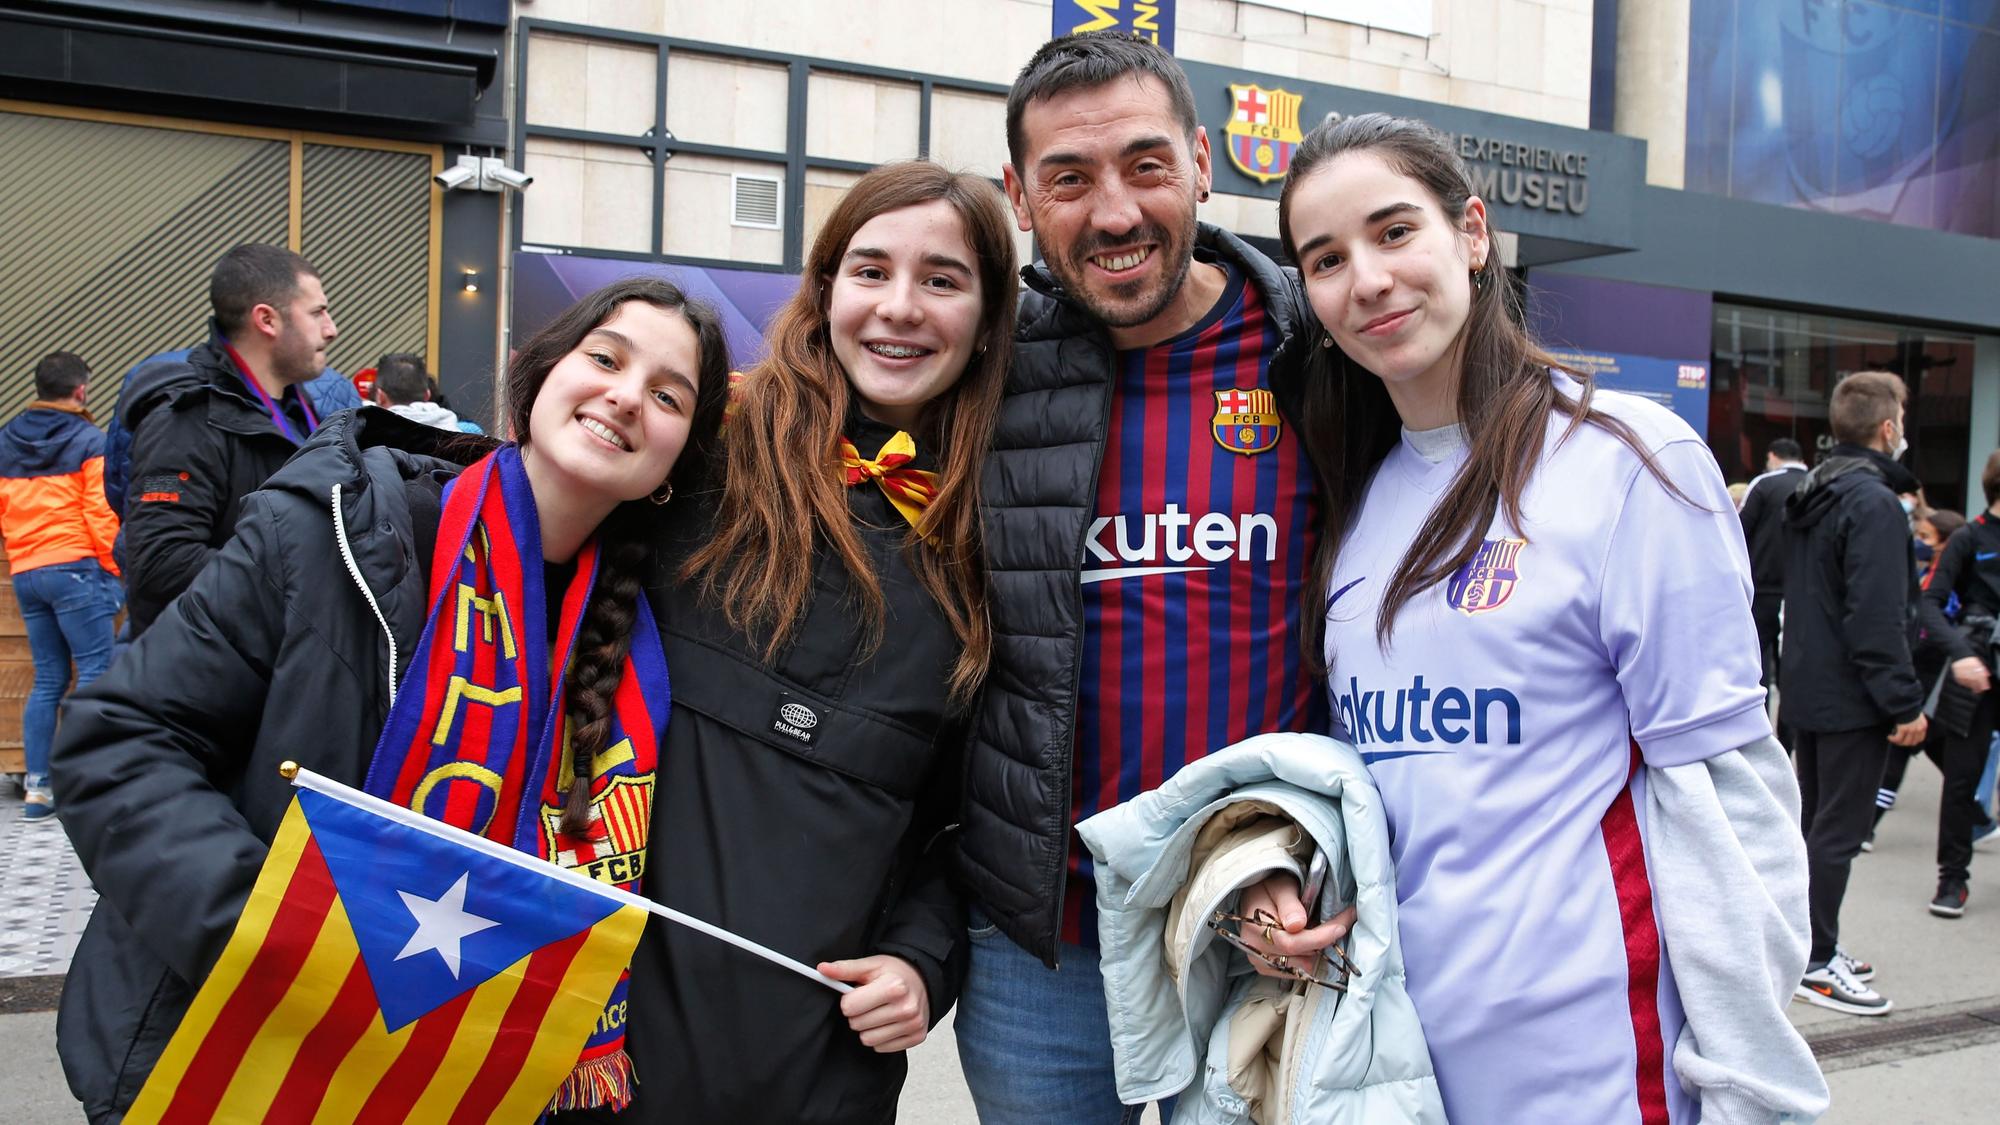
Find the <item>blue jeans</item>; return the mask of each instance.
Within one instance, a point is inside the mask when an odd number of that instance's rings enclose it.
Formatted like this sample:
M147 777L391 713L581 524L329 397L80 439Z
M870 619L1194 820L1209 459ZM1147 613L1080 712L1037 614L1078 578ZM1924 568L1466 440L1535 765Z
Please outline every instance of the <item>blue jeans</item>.
M77 687L91 682L108 667L112 651L115 617L124 600L120 582L93 559L39 567L13 575L12 582L26 628L34 667L34 681L23 712L23 735L27 773L33 785L46 776L59 705L70 685L72 661Z
M1140 1121L1144 1106L1122 1106L1116 1089L1107 1012L1097 951L1065 943L1060 950L1061 968L1053 972L1003 934L975 907L971 912L969 974L955 1011L954 1028L963 1074L982 1125L1131 1125ZM1160 1121L1171 1119L1173 1099L1161 1103Z

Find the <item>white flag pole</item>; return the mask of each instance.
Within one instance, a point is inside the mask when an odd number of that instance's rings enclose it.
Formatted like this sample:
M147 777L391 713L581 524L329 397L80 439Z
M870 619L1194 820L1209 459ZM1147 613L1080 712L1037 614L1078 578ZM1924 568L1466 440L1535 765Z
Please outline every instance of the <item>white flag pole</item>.
M841 994L853 991L854 985L828 977L810 966L760 944L692 916L484 837L424 816L287 762L279 770L296 787L313 791L376 815L545 876L553 876L624 906L635 907L690 928L815 981Z

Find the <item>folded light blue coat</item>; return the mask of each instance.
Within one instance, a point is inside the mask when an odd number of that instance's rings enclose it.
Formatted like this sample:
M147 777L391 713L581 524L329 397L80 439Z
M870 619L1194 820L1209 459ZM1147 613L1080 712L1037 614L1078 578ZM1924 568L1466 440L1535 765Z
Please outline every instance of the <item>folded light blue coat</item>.
M1328 992L1302 1011L1306 1026L1291 1069L1291 1103L1269 1119L1287 1125L1388 1125L1399 1122L1443 1123L1446 1119L1420 1023L1407 992L1397 922L1395 880L1382 804L1357 753L1347 744L1312 734L1271 734L1249 739L1184 767L1160 788L1083 821L1078 830L1095 857L1100 949L1120 1099L1132 1105L1180 1094L1174 1125L1249 1122L1248 1107L1227 1082L1229 1017L1254 992L1271 990L1249 971L1244 956L1198 925L1176 968L1168 966L1168 914L1173 898L1195 874L1190 863L1200 831L1216 814L1243 801L1262 802L1290 817L1327 852L1339 898L1357 907L1357 921L1345 945L1356 970L1343 994Z

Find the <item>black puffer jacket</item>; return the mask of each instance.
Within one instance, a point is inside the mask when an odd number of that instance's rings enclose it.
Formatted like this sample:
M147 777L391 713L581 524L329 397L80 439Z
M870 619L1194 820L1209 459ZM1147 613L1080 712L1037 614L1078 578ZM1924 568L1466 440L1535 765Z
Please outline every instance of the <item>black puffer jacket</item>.
M1913 721L1922 711L1926 694L1911 661L1917 634L1919 591L1915 580L1913 540L1897 495L1919 487L1907 469L1879 452L1852 445L1836 445L1786 502L1785 608L1780 685L1785 720L1799 729L1821 732L1842 731Z
M201 982L221 955L291 798L277 767L288 758L349 785L360 783L389 708L391 638L400 660L411 652L424 625L427 566L420 564L412 502L430 495L428 522L435 534L436 494L461 465L430 455L450 435L371 408L334 417L299 456L243 501L240 528L182 595L108 672L72 697L50 763L60 817L100 897L73 960L61 1002L56 1043L70 1087L94 1122L115 1119L134 1100ZM380 612L379 618L344 562L341 535ZM427 453L375 447L384 441Z
M239 534L114 669L74 698L53 763L60 813L101 896L69 975L57 1043L72 1088L96 1121L114 1116L134 1099L196 990L222 952L291 796L276 767L288 757L345 784L360 785L389 707L390 649L406 665L425 624L428 569L444 482L490 444L368 409L331 418L302 453L245 502ZM960 731L945 719L943 677L957 655L949 628L899 560L900 522L878 489L855 489L849 495L882 574L893 642L865 661L845 607L845 573L826 564L802 636L772 672L671 577L674 563L706 535L708 513L694 496L675 501L648 596L662 627L674 703L659 762L644 894L810 962L889 952L912 962L926 980L933 1022L950 1008L962 974L963 913L946 880L947 824L957 809ZM905 1060L865 1049L839 1015L835 993L712 940L655 919L634 957L629 1044L640 1076L638 1112L620 1119L871 1123L892 1120ZM794 702L815 712L809 743L772 730L775 710ZM343 564L342 530L360 581Z
M132 435L129 483L122 535L131 632L142 633L232 537L244 498L259 488L298 450L298 444L281 432L246 387L218 334L180 360L163 360L135 370L118 403L118 422ZM296 434L309 431L296 388L288 388L281 402Z
M1085 535L1095 512L1099 468L1109 432L1116 352L1104 326L1063 293L1051 274L1038 264L1022 271L1031 289L1020 304L1016 353L983 479L995 654L967 758L967 781L960 868L967 888L1008 937L1049 964L1055 965L1071 815L1072 767L1083 614L1081 574ZM1295 276L1228 232L1202 223L1197 236L1197 258L1228 260L1257 286L1286 341L1270 364L1279 409L1295 422L1302 389L1278 375L1303 366L1283 360L1309 317Z

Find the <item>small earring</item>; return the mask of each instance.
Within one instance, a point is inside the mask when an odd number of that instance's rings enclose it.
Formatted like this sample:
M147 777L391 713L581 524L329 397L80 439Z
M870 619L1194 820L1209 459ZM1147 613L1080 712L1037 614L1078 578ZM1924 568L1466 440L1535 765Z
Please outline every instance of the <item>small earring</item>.
M1319 345L1324 349L1330 349L1334 347L1334 340L1329 333L1323 333L1322 339Z
M1201 189L1198 194L1198 201L1204 203L1208 201L1210 197L1210 192L1206 189Z
M673 495L673 488L670 480L662 485L663 490L657 490L648 496L649 501L656 506L664 506L670 501Z

